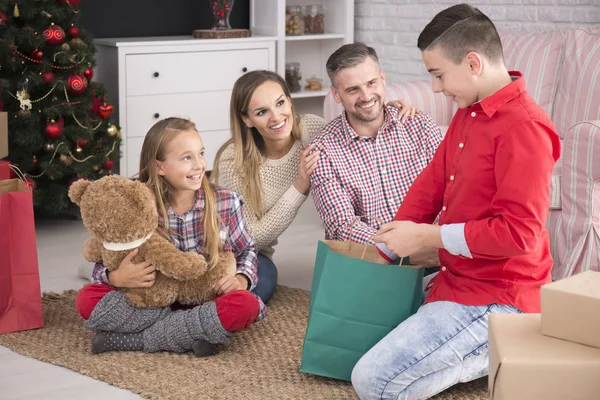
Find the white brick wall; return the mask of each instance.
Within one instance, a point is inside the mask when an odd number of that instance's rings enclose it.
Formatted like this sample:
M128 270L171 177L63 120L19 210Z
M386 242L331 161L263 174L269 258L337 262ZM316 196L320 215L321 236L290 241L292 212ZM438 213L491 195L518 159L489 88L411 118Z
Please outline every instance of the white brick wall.
M388 81L393 82L426 78L430 77L422 64L420 52L416 46L418 35L428 22L440 11L461 1L457 0L356 0L355 9L355 40L364 42L376 49ZM558 29L589 25L600 25L600 0L469 0L469 4L476 6L490 17L500 31L534 31Z

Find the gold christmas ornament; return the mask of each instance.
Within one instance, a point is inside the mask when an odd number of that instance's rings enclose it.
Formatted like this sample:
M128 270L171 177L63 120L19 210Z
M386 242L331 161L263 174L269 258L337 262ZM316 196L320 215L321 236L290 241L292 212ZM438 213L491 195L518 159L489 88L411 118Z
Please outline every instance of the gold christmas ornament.
M47 143L42 147L44 147L44 151L49 152L50 152L54 151L55 147L53 143Z
M118 133L118 129L117 128L114 124L110 124L108 128L107 129L107 133L109 136L113 136Z
M93 171L99 171L100 167L99 165L95 165L92 167Z
M69 51L70 49L70 45L67 43L63 43L61 46L61 50L65 51Z
M20 12L17 4L15 4L13 12L13 14L15 18L19 18L20 16Z
M77 147L76 150L77 153L81 153L83 151L81 147Z
M73 161L68 155L64 154L60 156L60 162L65 166L69 166L71 165Z
M86 45L84 41L82 39L78 38L74 38L70 41L71 45L75 46L86 47Z

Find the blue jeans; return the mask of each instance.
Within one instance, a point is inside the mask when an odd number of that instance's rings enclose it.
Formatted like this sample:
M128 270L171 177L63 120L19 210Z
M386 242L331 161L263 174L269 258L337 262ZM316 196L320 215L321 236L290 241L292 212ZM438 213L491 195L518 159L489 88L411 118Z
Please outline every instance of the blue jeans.
M417 313L407 319L387 335L362 357L355 366L352 373L352 383L361 400L370 399L427 399L460 382L466 382L488 375L488 315L492 313L521 313L512 306L494 304L482 306L467 306L445 300L424 304Z
M258 282L256 287L252 290L266 305L274 293L277 283L278 272L275 263L266 256L258 252Z

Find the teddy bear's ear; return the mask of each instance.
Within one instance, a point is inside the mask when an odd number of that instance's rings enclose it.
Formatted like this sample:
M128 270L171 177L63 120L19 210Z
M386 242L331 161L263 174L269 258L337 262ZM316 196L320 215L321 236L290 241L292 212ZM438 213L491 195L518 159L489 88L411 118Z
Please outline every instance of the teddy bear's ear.
M74 183L69 187L68 195L72 202L76 204L76 205L80 205L81 198L91 183L91 181L84 179L80 179Z

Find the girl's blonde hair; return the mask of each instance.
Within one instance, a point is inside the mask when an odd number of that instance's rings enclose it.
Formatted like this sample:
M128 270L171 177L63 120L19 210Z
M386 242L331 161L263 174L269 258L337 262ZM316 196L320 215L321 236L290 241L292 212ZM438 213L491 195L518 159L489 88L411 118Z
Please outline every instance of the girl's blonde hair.
M166 118L154 124L145 136L140 157L139 180L151 189L155 197L159 214L162 218L162 222L159 228L161 233L169 239L168 215L166 210L172 199L173 189L166 179L157 173L157 161L165 161L169 143L182 131L197 130L195 124L189 120L178 118ZM204 245L206 252L205 257L210 268L214 266L218 261L221 248L220 231L221 222L216 209L216 200L215 191L204 174L201 184L205 199L204 219L203 223L204 231Z
M248 128L244 122L242 117L248 118L248 109L251 98L257 88L264 83L270 81L278 83L291 105L291 109L294 120L291 133L294 140L301 140L301 134L291 97L290 92L284 80L275 72L263 70L255 70L242 75L236 82L232 92L230 104L230 121L232 138L227 141L217 152L213 169L210 179L218 185L219 173L219 162L222 154L226 147L233 143L234 151L234 170L242 178L244 199L254 214L259 218L263 215L261 207L262 197L262 186L260 178L259 169L265 155L265 146L263 138L256 128Z

